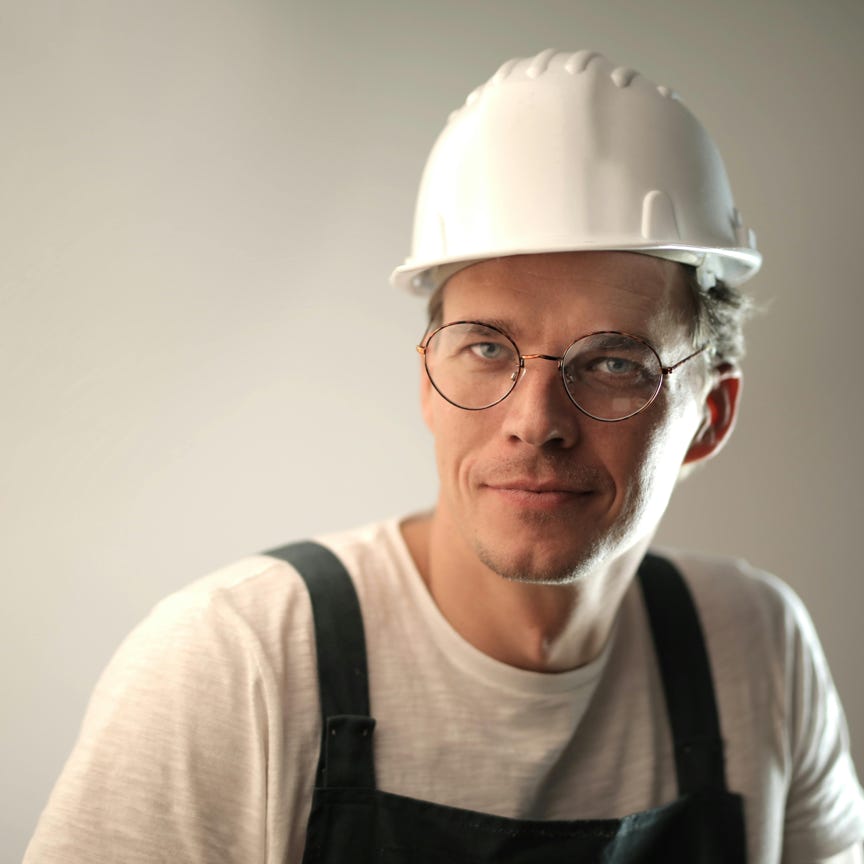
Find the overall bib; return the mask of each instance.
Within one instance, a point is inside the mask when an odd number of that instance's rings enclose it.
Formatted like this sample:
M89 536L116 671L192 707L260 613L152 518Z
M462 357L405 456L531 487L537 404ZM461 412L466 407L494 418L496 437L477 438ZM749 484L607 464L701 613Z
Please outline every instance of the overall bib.
M372 742L375 720L370 716L363 623L353 583L337 557L323 546L305 541L266 553L290 562L301 574L310 593L315 627L322 719L322 745L302 864L503 864L630 864L635 861L667 864L746 864L746 847L742 798L726 789L723 747L709 661L696 609L682 577L667 560L648 554L638 570L661 676L672 735L679 797L668 805L618 818L581 821L518 820L430 803L380 791L376 787Z

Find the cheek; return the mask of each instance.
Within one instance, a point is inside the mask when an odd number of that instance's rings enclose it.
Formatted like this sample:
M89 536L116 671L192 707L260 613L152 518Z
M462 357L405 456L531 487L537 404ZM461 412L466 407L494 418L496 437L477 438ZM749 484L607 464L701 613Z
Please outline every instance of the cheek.
M466 413L449 404L433 389L424 371L421 386L421 409L425 423L433 438L438 476L441 487L452 485L451 477L458 472L464 451L470 448L467 431L462 428L464 418L460 416Z
M483 415L487 412L468 412L450 405L439 397L436 405L434 401L428 404L427 422L434 438L437 464L440 482L450 485L456 483L463 485L468 482L472 465L476 462L485 443L489 438L487 418Z
M422 361L419 367L420 383L419 389L421 413L427 427L434 435L434 421L436 402L438 395L434 390L425 371Z
M664 507L677 483L683 463L698 425L695 408L673 412L673 416L666 415L648 430L644 463L647 479L653 486L652 490L658 499L662 499Z
M646 423L633 426L625 431L633 435L618 450L618 481L621 485L619 492L627 501L623 506L643 511L652 519L659 518L665 508L678 480L680 470L696 428L695 412L676 412L661 410L646 418ZM622 458L622 453L627 453L630 457Z

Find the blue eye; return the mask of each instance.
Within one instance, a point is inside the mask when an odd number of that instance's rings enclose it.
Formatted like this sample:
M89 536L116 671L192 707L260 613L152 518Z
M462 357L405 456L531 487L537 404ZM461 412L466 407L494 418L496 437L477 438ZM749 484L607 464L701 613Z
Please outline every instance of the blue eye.
M638 364L624 358L618 357L607 357L602 359L602 370L611 374L616 375L630 374L637 370Z
M501 359L509 353L504 345L493 342L480 342L468 346L470 351L480 358L488 360L497 360Z
M640 357L629 357L618 354L605 353L602 350L596 353L574 358L564 368L565 383L569 386L578 382L586 386L610 388L642 387L656 379Z

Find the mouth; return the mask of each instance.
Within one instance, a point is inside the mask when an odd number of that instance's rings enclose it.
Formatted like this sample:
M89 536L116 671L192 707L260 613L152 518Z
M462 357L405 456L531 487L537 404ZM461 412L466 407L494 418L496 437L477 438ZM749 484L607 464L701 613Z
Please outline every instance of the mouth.
M570 486L559 481L512 480L485 484L485 488L501 501L512 507L547 510L554 510L584 501L595 493L594 489L581 486Z
M536 478L512 478L510 479L496 480L483 483L486 487L496 491L505 491L522 492L538 494L557 493L578 494L587 494L595 490L589 483L575 483L555 478L543 480Z

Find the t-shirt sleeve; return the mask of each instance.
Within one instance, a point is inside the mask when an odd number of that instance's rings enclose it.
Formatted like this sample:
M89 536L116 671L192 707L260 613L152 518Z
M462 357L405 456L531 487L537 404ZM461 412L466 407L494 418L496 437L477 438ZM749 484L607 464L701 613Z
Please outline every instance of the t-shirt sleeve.
M843 851L864 838L864 797L850 756L848 734L844 714L821 646L809 615L796 595L787 590L786 654L787 658L787 727L789 731L789 776L784 833L784 864L819 860Z
M25 856L25 864L107 864L147 862L265 862L265 824L269 738L277 732L261 651L245 622L216 597L202 603L170 597L130 634L106 668L93 694L76 745L54 789Z

